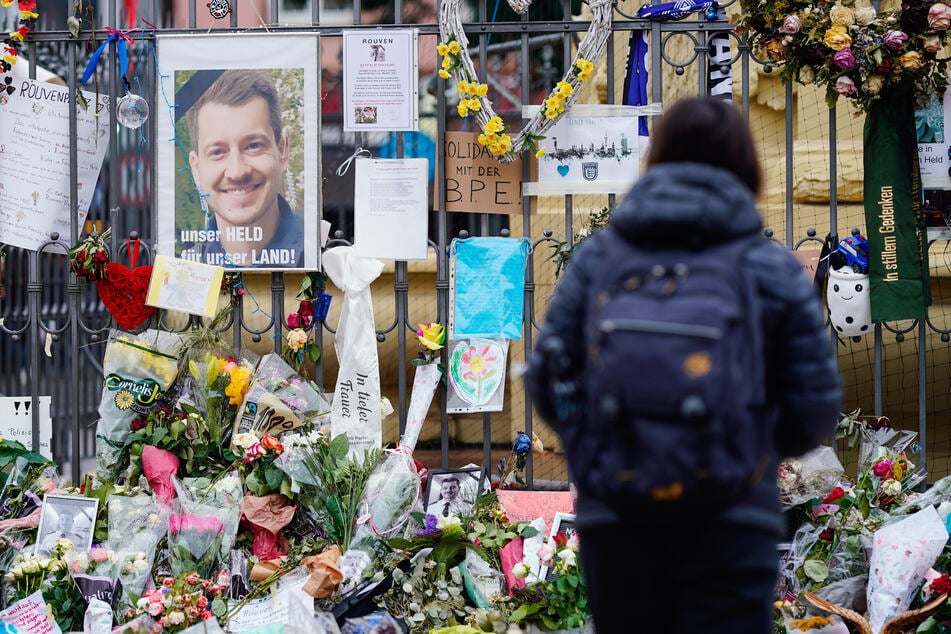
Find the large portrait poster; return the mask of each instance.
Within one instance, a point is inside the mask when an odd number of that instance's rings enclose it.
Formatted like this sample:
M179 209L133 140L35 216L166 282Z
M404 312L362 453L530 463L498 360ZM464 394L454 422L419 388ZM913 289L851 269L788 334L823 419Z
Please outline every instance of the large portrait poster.
M156 43L160 83L155 101L167 104L167 113L158 109L158 145L157 252L162 255L238 270L320 269L320 133L319 40L317 34L256 34L158 35Z

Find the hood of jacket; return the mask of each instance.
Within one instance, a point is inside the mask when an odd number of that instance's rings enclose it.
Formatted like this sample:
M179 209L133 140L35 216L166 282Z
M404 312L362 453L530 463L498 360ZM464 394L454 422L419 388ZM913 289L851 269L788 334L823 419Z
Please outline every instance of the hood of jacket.
M728 171L705 164L693 163L665 163L651 166L625 196L612 213L612 222L617 230L630 241L639 245L657 247L676 244L690 249L759 233L762 229L762 221L754 195L745 184Z

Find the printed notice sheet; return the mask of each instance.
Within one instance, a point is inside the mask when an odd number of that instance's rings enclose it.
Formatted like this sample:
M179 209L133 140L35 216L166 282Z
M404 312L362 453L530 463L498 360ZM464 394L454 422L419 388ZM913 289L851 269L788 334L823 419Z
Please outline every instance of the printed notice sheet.
M414 29L398 30L376 30L347 32L343 33L344 131L386 130L391 131L418 131L418 31Z
M362 158L355 161L354 223L354 252L362 257L396 260L423 260L427 259L428 234L428 159L366 159Z
M0 98L0 242L36 251L54 232L68 240L70 235L71 182L70 163L70 90L66 87L29 79L17 79L13 92L4 91ZM110 99L107 95L82 91L89 107L85 110L76 103L77 221L81 228L85 220L108 145L112 109Z

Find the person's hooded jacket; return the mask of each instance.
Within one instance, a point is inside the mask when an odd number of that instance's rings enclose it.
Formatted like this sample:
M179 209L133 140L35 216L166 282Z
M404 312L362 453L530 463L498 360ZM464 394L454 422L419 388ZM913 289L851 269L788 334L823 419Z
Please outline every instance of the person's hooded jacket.
M817 293L793 253L764 238L761 244L751 247L743 261L754 273L760 297L766 357L767 398L770 410L764 424L773 427L775 453L771 466L750 498L725 511L725 519L783 528L774 469L780 458L798 456L831 439L840 413L841 385L831 333L827 328ZM670 163L651 166L613 211L610 223L627 241L649 250L675 245L694 248L762 234L762 222L753 193L733 173L704 164ZM605 261L604 236L599 231L581 242L562 274L548 308L525 378L526 388L537 411L559 435L565 452L584 451L579 441L585 433L585 414L566 416L561 413L554 372L583 372L585 356L583 330L592 287L600 274L617 264ZM615 521L626 514L624 500L601 499L596 492L579 492L577 508L579 526ZM650 369L632 369L631 380L637 380L637 374ZM557 346L547 345L554 340L560 340Z

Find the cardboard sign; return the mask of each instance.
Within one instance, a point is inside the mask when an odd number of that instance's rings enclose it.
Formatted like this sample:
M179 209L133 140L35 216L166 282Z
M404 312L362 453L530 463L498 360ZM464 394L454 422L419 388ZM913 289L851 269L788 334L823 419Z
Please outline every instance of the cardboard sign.
M522 213L522 161L520 157L510 163L501 163L491 155L487 149L479 144L475 133L446 131L445 136L444 156L446 165L445 175L446 211L453 212L516 214Z
M32 405L32 399L28 397L0 397L0 437L20 442L28 448L32 449L32 420L33 416ZM40 426L39 453L52 461L51 440L52 436L51 403L51 396L39 396L39 418Z

